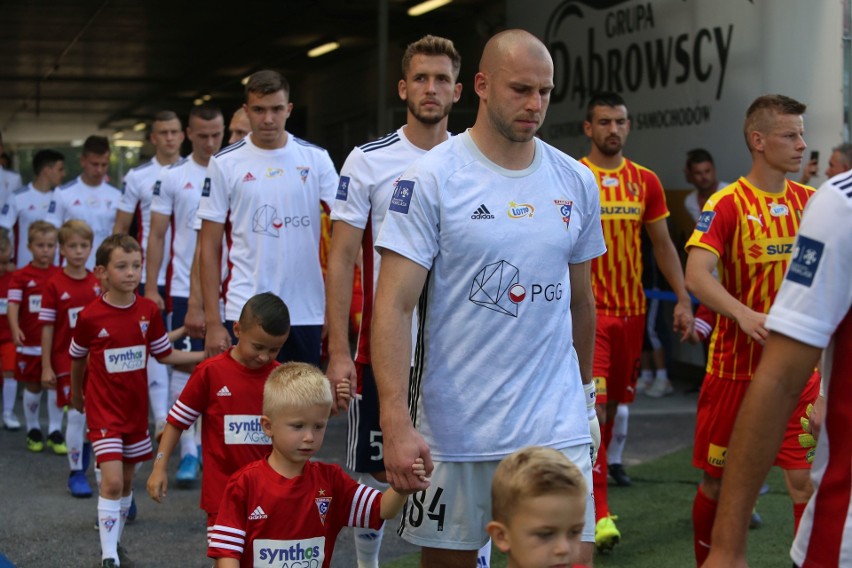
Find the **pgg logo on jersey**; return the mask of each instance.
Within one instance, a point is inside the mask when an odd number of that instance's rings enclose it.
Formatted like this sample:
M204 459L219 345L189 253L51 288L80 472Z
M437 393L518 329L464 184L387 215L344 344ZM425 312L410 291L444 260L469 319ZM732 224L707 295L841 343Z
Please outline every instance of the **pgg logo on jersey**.
M278 568L320 568L324 562L325 542L325 537L316 537L311 539L291 540L257 539L253 542L254 566L268 566Z
M531 304L537 301L551 302L561 300L563 296L563 283L535 283L524 285L520 284L519 268L504 260L486 265L478 272L472 283L469 295L469 300L479 306L516 318L518 314L518 305L528 299Z
M260 416L256 415L224 415L224 440L225 444L230 445L238 444L245 445L267 445L271 444L271 440L263 431L260 420Z
M785 261L789 259L793 251L794 241L794 237L778 237L743 241L743 245L746 252L745 259L747 264L757 264L771 262Z

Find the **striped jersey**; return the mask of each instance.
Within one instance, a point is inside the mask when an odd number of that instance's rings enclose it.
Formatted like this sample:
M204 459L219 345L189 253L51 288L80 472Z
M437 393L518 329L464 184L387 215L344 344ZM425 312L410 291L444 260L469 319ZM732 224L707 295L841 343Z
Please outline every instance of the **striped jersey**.
M815 492L805 510L791 550L791 559L804 568L852 565L852 481L849 464L852 459L852 413L852 389L849 382L852 371L852 285L852 224L848 221L852 213L852 172L845 172L828 180L810 200L800 228L786 277L767 318L766 328L823 350L823 384L826 395L826 413L811 473Z
M375 141L359 146L352 150L343 166L331 217L333 221L342 221L352 226L363 230L362 248L364 253L362 274L363 308L355 361L365 364L370 364L370 327L375 289L380 267L381 256L374 248L375 240L384 221L397 180L410 165L427 151L417 147L408 140L402 127L396 131ZM417 333L414 326L413 335ZM416 326L416 318L412 320Z
M240 560L240 568L265 566L329 568L337 536L343 526L378 529L384 524L380 515L382 493L350 478L338 465L309 461L305 464L301 475L290 478L283 477L272 468L265 458L250 464L233 475L225 490L215 525L208 530L208 556L212 558L232 558Z
M646 303L642 282L643 265L641 247L641 234L643 225L663 219L669 216L662 184L657 176L652 171L625 158L618 169L604 169L596 166L584 157L581 162L593 171L600 191L602 227L608 253L592 261L592 280L598 313L609 316L623 317L645 314Z
M694 246L706 249L719 257L719 278L726 291L750 309L760 313L767 313L775 297L790 259L802 212L814 189L788 180L784 192L777 194L763 192L742 177L734 183L712 196L708 201L692 235L686 245L687 249ZM763 348L743 332L735 320L716 314L716 326L710 341L707 372L719 377L737 380L751 380Z

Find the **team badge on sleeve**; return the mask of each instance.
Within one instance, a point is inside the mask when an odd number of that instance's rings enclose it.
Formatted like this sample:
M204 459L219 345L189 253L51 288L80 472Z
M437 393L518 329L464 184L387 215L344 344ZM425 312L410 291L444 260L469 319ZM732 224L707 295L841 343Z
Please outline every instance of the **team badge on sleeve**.
M4 215L8 213L9 209L9 205L8 204L4 204L0 213L4 214Z
M205 178L202 190L202 197L208 197L210 196L211 188L211 183L210 178Z
M705 233L709 230L716 213L715 211L706 211L702 212L700 216L696 226L696 230Z
M336 200L347 201L348 197L348 191L350 180L349 176L340 176L339 184L337 189Z
M414 190L414 181L408 180L399 180L396 185L392 196L389 208L391 210L399 213L408 214L410 203Z
M153 188L153 195L155 195L159 196L161 193L161 181L157 180L154 185Z
M792 254L792 259L785 279L804 285L809 288L812 284L824 250L824 243L807 237L803 235L799 235Z

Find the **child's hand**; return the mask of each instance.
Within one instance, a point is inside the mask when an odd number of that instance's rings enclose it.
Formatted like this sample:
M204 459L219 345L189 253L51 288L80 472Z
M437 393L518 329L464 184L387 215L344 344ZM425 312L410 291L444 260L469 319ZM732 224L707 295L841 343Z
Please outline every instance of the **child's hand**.
M427 481L426 471L424 461L422 458L417 458L412 466L412 470L415 475L422 481Z
M24 343L26 339L25 335L21 329L18 329L17 332L13 332L13 341L15 345L20 347L24 346Z
M42 372L41 381L43 387L50 389L55 389L57 384L56 377L52 369L47 368L43 368Z
M147 480L146 489L150 497L156 502L161 503L166 496L168 484L168 477L166 473L159 468L155 467Z
M336 387L336 392L338 404L348 405L352 395L351 390L351 384L349 378L342 378Z

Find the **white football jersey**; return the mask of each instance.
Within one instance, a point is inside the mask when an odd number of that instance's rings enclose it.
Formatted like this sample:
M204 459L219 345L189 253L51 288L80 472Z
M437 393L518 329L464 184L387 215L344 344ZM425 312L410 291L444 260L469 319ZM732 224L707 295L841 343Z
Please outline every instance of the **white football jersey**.
M170 226L173 234L171 245L171 254L169 258L168 239L166 243L167 249L164 258L163 267L169 262L171 267L170 296L188 298L190 289L190 274L197 238L197 233L194 227L202 189L206 178L207 168L198 164L191 155L160 171L160 179L155 183L150 211L172 217Z
M28 233L29 227L34 221L47 220L51 207L55 207L55 190L44 192L35 189L31 183L13 191L8 200L0 209L0 227L9 229L15 240L15 263L18 268L25 266L32 260L32 255L28 248Z
M59 228L66 221L72 219L80 219L89 224L93 231L94 237L92 252L86 264L87 269L93 270L95 265L95 253L104 239L112 234L118 203L121 197L121 193L119 189L103 181L99 186L89 186L79 177L59 187L55 192L55 205L54 210L49 212L47 220Z
M148 237L150 229L150 209L155 185L164 167L155 157L153 159L132 169L125 175L122 186L122 194L117 210L133 214L138 212L137 224L138 230L136 237L143 249L143 258L147 258ZM166 285L166 277L167 263L163 261L158 276L158 285L162 286ZM169 228L165 236L165 243L169 243L171 239L171 228ZM143 268L142 283L146 283L146 272ZM164 259L168 256L168 249L164 253Z
M0 208L7 202L12 192L23 185L21 177L19 173L0 168Z
M411 388L413 422L430 446L433 458L444 461L494 461L524 446L539 445L561 449L591 442L577 354L573 347L569 265L582 263L606 253L600 218L600 198L596 180L588 168L537 138L533 163L525 170L507 170L487 160L466 131L434 148L407 170L397 183L375 248L394 250L430 271L419 304L420 327Z
M275 293L287 303L293 325L321 325L324 320L324 286L319 259L321 201L331 206L339 178L327 151L289 134L284 148L273 150L260 149L253 144L250 136L226 148L211 158L198 212L200 219L224 224L229 247L228 251L229 278L222 286L225 293L225 314L227 320L237 320L244 303L255 294L267 291Z

